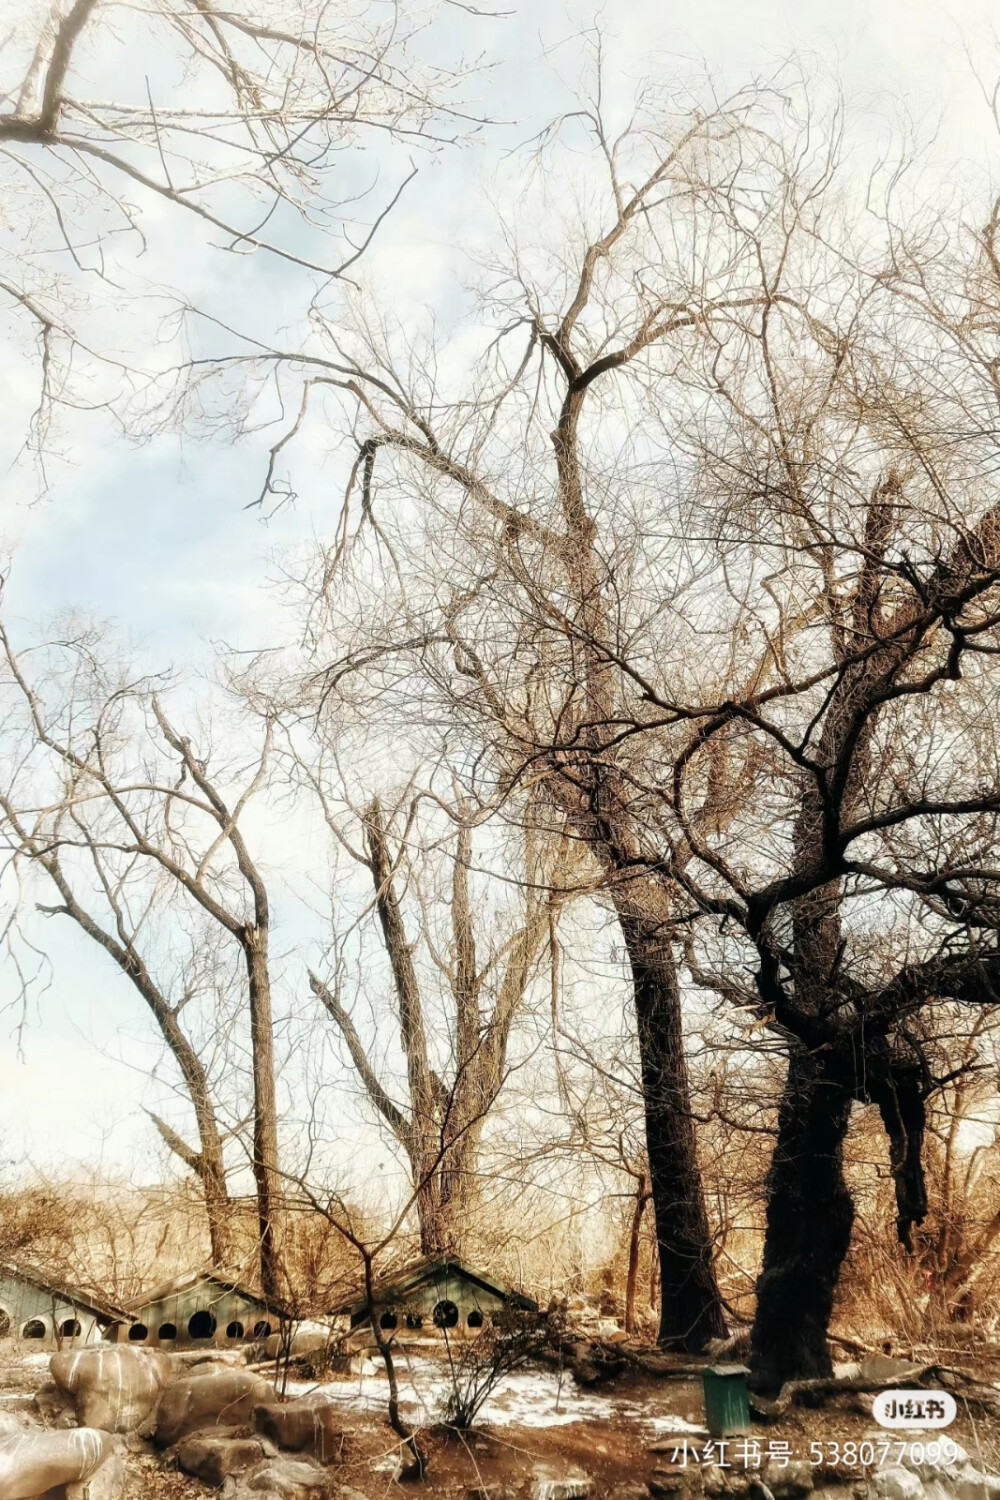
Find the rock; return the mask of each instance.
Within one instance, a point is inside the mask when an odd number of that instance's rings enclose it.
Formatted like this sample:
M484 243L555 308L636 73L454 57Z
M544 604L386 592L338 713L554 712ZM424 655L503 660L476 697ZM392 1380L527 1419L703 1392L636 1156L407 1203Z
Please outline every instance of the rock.
M122 1439L124 1450L130 1454L152 1455L157 1451L149 1439L143 1437L136 1432L132 1432L124 1435Z
M907 1438L903 1443L893 1442L892 1452L897 1464L913 1471L924 1481L955 1477L960 1468L969 1463L969 1456L966 1450L943 1433L939 1434L932 1432L915 1439ZM950 1443L951 1463L933 1463L927 1459L927 1450L934 1442L944 1446L945 1441Z
M880 1500L918 1500L922 1493L922 1487L919 1477L910 1469L898 1466L878 1470L875 1474L875 1492Z
M903 1386L910 1380L918 1378L926 1367L913 1361L894 1358L883 1354L865 1356L858 1368L858 1376L867 1383L880 1383Z
M110 1456L89 1478L77 1484L66 1485L65 1500L118 1500L124 1490L126 1479L126 1470L121 1456L116 1453Z
M708 1429L682 1419L684 1423L683 1428L673 1429L661 1418L658 1422L662 1433L655 1442L647 1446L647 1452L658 1455L674 1452L683 1448L685 1443L691 1445L694 1439L704 1440L709 1437Z
M4 1500L33 1500L49 1491L89 1481L106 1462L115 1456L112 1439L106 1432L83 1428L66 1431L50 1431L42 1428L23 1432L0 1441L0 1497Z
M953 1484L949 1486L956 1500L996 1500L1000 1495L1000 1477L985 1474L977 1470L970 1465L961 1470Z
M169 1356L159 1351L135 1349L128 1346L110 1345L54 1354L50 1361L50 1368L56 1387L72 1399L79 1425L114 1433L123 1433L136 1429L150 1416L163 1388L174 1373Z
M245 1348L233 1350L218 1348L202 1348L191 1350L183 1350L172 1353L168 1356L177 1370L183 1373L192 1373L200 1366L208 1365L220 1368L240 1367L247 1362Z
M801 1500L813 1490L815 1478L813 1468L807 1461L793 1460L782 1465L768 1458L764 1465L766 1483L776 1500Z
M589 1477L582 1475L565 1476L557 1478L545 1475L536 1475L531 1492L532 1500L586 1500L593 1492L593 1482Z
M212 1486L221 1487L228 1475L243 1473L261 1462L268 1456L259 1438L225 1438L197 1435L181 1441L176 1450L177 1463L183 1471Z
M320 1323L312 1322L298 1325L291 1334L290 1347L287 1333L274 1333L257 1342L255 1348L260 1351L259 1358L274 1359L286 1353L293 1357L302 1354L315 1353L328 1347L331 1341L331 1331L329 1327Z
M647 1485L648 1493L655 1497L674 1497L674 1500L681 1500L685 1497L700 1494L702 1490L700 1468L696 1465L688 1468L674 1467L665 1467L655 1470Z
M278 1459L267 1463L254 1470L244 1482L247 1491L256 1500L265 1495L271 1500L312 1500L334 1496L337 1489L328 1473L315 1465L298 1460Z
M47 1382L36 1391L33 1398L34 1407L38 1416L46 1426L77 1426L75 1404L71 1395L62 1389L54 1382Z
M324 1464L340 1461L343 1453L344 1436L337 1411L329 1401L302 1399L283 1403L273 1402L262 1403L254 1408L253 1420L256 1430L271 1439L279 1448L296 1452L311 1452Z
M15 1394L4 1393L3 1402L3 1411L9 1414L28 1413L34 1414L37 1410L35 1403L35 1393L24 1392Z
M195 1432L214 1427L242 1427L251 1425L254 1407L266 1401L273 1393L267 1382L244 1368L233 1367L204 1374L193 1372L173 1381L163 1392L156 1410L151 1435L158 1447L168 1447Z

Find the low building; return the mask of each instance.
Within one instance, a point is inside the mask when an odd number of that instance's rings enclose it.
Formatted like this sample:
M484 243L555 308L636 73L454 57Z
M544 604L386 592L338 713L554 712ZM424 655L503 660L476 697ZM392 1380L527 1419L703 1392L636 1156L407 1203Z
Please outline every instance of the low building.
M74 1347L115 1337L116 1330L128 1321L127 1313L36 1268L4 1261L0 1265L0 1336L35 1342L40 1349Z
M403 1339L434 1336L473 1337L507 1308L537 1314L539 1305L533 1299L453 1257L424 1258L378 1280L373 1289L374 1310L381 1332ZM370 1328L368 1299L361 1294L335 1308L334 1315L348 1320L351 1332L361 1333Z
M199 1270L170 1280L128 1303L128 1326L118 1332L117 1339L146 1347L176 1348L233 1347L245 1342L261 1342L277 1332L285 1314L281 1308L258 1293L214 1270Z

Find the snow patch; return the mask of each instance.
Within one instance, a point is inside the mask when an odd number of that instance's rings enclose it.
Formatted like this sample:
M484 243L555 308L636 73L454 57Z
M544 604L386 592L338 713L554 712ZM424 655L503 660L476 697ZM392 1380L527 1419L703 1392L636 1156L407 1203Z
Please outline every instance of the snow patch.
M705 1428L664 1410L655 1397L641 1402L611 1393L599 1395L580 1390L567 1373L531 1370L504 1376L483 1406L479 1420L500 1427L552 1428L584 1421L621 1419L646 1424L657 1434L707 1435ZM417 1357L398 1359L399 1403L406 1418L413 1423L428 1424L438 1420L452 1387L448 1371L438 1362ZM351 1410L384 1411L387 1399L385 1371L378 1367L352 1378L323 1385L293 1381L288 1382L288 1395L309 1396Z

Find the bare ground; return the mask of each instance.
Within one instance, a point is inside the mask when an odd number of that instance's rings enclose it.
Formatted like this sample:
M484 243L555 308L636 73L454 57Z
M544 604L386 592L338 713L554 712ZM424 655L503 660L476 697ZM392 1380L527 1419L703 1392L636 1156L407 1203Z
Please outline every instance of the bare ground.
M486 1409L487 1419L470 1434L449 1433L434 1424L435 1404L448 1379L444 1367L427 1361L411 1368L404 1390L404 1412L418 1427L431 1464L423 1485L400 1485L393 1479L401 1448L385 1417L386 1382L379 1372L323 1384L323 1392L337 1402L348 1437L347 1460L337 1471L338 1480L371 1499L407 1492L443 1500L460 1500L470 1488L495 1486L512 1494L529 1495L532 1480L542 1469L555 1477L582 1472L594 1478L594 1500L638 1500L656 1468L671 1459L668 1450L687 1441L701 1452L707 1439L691 1431L672 1436L673 1429L697 1426L704 1419L699 1381L627 1375L595 1392L580 1391L548 1370L514 1375ZM860 1478L863 1470L843 1461L844 1445L872 1433L871 1396L851 1393L837 1396L815 1411L795 1406L774 1423L755 1422L751 1436L765 1454L769 1444L787 1444L790 1459L810 1460L810 1443L821 1442L831 1459L838 1443L841 1458L817 1469L818 1484ZM149 1454L129 1454L127 1500L205 1500L211 1491ZM48 1378L46 1357L0 1357L0 1411L28 1413L31 1393ZM960 1443L982 1467L1000 1470L1000 1422L961 1408L946 1436ZM965 1361L984 1382L1000 1384L1000 1354ZM730 1450L734 1476L742 1472L741 1454Z

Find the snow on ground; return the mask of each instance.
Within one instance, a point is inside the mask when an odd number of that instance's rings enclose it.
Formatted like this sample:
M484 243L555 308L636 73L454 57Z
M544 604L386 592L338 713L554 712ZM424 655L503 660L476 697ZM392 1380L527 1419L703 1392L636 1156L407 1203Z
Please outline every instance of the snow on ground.
M505 1376L491 1393L481 1411L480 1420L502 1427L514 1425L536 1428L562 1426L582 1421L619 1419L646 1424L658 1435L669 1433L707 1435L706 1430L685 1417L668 1412L656 1397L638 1401L613 1394L597 1395L580 1390L566 1372L527 1370ZM417 1424L429 1424L439 1419L453 1384L447 1366L429 1358L397 1356L400 1403L404 1415ZM289 1395L315 1394L318 1398L354 1411L385 1410L388 1386L382 1368L367 1361L360 1375L321 1386L289 1381Z

